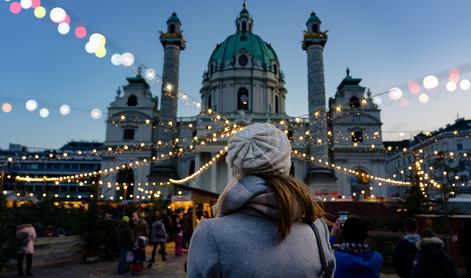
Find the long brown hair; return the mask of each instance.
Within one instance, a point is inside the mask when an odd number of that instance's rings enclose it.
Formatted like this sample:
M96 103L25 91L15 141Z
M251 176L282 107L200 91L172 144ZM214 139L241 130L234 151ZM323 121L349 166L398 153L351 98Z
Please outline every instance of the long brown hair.
M319 218L324 217L324 210L318 203L314 201L310 194L310 190L306 184L300 180L292 176L288 176L273 174L268 174L266 175L257 175L266 180L267 185L272 188L277 197L279 205L279 213L278 232L280 239L284 239L288 234L294 221L299 220L295 218L301 216L301 221L308 224L312 223Z

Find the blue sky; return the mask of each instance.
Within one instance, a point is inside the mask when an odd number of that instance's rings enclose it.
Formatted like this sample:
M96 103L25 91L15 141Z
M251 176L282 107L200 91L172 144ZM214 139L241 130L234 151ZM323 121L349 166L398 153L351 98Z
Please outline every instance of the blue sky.
M250 0L249 9L255 21L254 32L272 45L277 53L286 77L288 114L295 116L307 113L307 82L306 55L301 48L302 32L310 12L314 10L323 21L322 28L329 30L329 40L325 49L325 69L327 94L332 97L338 84L344 76L346 66L350 67L353 76L363 78L363 85L370 88L374 94L386 91L392 87L399 86L405 90L408 80L418 80L428 74L441 72L450 68L471 62L471 33L470 1L462 0L441 1L437 0L396 0L318 1ZM92 120L88 111L95 107L106 111L107 106L114 98L117 87L125 84L125 78L133 73L127 69L111 65L109 56L100 60L84 51L85 41L74 38L72 34L65 36L59 35L54 24L48 19L36 20L31 9L12 16L5 0L0 0L0 39L1 67L0 103L7 101L13 103L13 112L6 114L0 112L0 147L5 148L11 142L38 147L58 147L71 140L105 140L105 120ZM78 22L85 23L91 32L103 33L110 43L110 52L132 52L139 61L161 73L163 54L158 38L158 31L166 29L165 22L173 11L177 12L183 24L184 35L188 42L186 50L182 53L181 64L180 87L198 100L203 73L214 46L235 31L234 21L241 8L242 0L171 0L86 0L74 1L58 0L52 1L42 0L48 9L58 6L65 8L72 17L72 27ZM458 113L462 117L471 117L471 91L447 93L442 86L430 93L430 101L427 105L419 104L416 97L410 97L410 106L403 108L397 103L386 102L382 106L383 131L414 131L435 129L453 121ZM51 108L51 114L47 120L25 110L23 100L34 98L43 106ZM63 118L54 108L67 103L72 107L72 114ZM198 114L195 109L179 105L179 115L186 116ZM464 78L471 78L465 67L459 68ZM155 86L153 91L156 95L159 91Z

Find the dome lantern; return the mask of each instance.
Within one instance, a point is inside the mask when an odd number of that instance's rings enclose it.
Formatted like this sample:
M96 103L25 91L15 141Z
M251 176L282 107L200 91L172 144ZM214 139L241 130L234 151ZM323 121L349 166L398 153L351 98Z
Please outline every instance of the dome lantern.
M244 33L249 32L251 33L253 28L253 19L251 18L249 13L247 9L247 2L245 1L244 0L242 12L241 10L239 17L236 20L236 26L238 34L240 32Z

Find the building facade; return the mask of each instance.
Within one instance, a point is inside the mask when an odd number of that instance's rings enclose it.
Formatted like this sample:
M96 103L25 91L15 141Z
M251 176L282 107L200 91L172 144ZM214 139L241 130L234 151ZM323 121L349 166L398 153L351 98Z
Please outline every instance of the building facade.
M382 144L380 110L372 101L371 94L358 84L362 80L351 77L349 72L339 86L334 98L330 99L328 108L325 89L323 52L329 35L321 29L321 21L313 12L307 21L302 48L307 54L308 78L308 92L306 97L310 114L307 118L293 117L286 114L285 104L288 94L280 61L272 45L254 33L255 22L245 5L235 21L235 32L216 46L210 57L202 79L201 96L201 112L193 117L177 118L179 63L179 52L185 49L185 41L181 29L183 24L174 12L167 22L167 31L161 33L160 39L164 48L164 63L161 94L161 104L159 109L157 97L153 97L146 81L140 74L128 79L128 83L109 106L105 148L126 145L153 144L158 146L152 149L132 152L114 153L103 158L103 169L114 167L141 158L147 158L169 152L176 148L193 148L177 158L160 161L148 166L135 169L123 169L116 173L104 177L104 184L129 183L138 184L140 188L128 188L127 199L137 198L144 191L150 191L153 186L174 177L182 178L192 174L209 161L227 144L227 138L218 138L207 144L196 144L199 138L204 138L217 130L225 130L228 122L243 125L259 122L271 122L284 131L292 142L293 150L371 174L385 176L385 159ZM337 173L330 169L299 158L294 158L291 173L301 180L305 180L315 193L321 196L346 196L357 195L362 198L373 195L385 196L386 190L373 181L357 179ZM189 182L190 186L218 193L222 192L233 172L228 169L224 159L219 159L208 171ZM115 188L105 186L102 193L108 197L117 196ZM222 115L227 121L214 121L214 114ZM172 195L172 187L164 186L159 189Z

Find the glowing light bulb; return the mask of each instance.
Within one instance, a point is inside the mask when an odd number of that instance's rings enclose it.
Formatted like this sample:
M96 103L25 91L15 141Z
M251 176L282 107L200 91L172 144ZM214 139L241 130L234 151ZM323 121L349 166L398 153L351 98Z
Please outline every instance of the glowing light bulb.
M12 14L19 14L21 12L22 8L20 3L18 2L13 2L9 5L9 9Z
M399 100L403 95L403 93L401 89L396 87L395 87L391 89L390 88L389 95L390 99L394 101Z
M433 75L429 75L424 78L423 83L424 87L429 90L438 87L439 83L439 81L437 77Z
M66 16L66 14L65 10L59 7L56 7L52 9L50 13L50 19L55 23L60 23L65 20Z
M71 110L70 106L66 104L63 105L59 107L61 108L59 110L61 115L66 116L70 114Z
M28 110L26 111L32 112L36 110L38 106L38 104L35 100L31 99L27 101L26 100L25 107Z
M105 47L101 46L101 47L97 49L95 53L96 57L101 58L105 57L107 53L107 51Z
M32 0L32 8L36 8L40 6L41 6L41 0Z
M469 80L465 79L463 79L459 84L461 89L464 91L466 91L470 89L471 87L471 82Z
M58 25L58 31L61 35L65 35L69 33L70 31L70 25L67 23L63 22Z
M21 0L21 2L20 3L22 8L25 9L30 9L32 6L32 0Z
M454 81L451 81L447 82L446 86L446 90L450 92L454 92L456 90L457 86L455 82Z
M83 26L77 26L75 30L75 35L78 39L82 39L86 37L87 33L87 29Z
M12 105L9 103L7 102L2 105L2 110L4 113L8 113L11 112L12 108Z
M425 93L421 93L419 96L419 102L423 104L428 103L429 99L429 96Z
M122 61L122 56L119 54L113 54L111 57L111 63L116 66L117 66L121 65Z
M100 119L102 117L102 113L100 109L96 108L92 110L91 113L91 117L96 120Z
M36 18L41 19L45 17L47 12L45 8L41 6L34 8L34 14Z
M420 93L420 87L416 81L410 81L408 84L408 88L411 93L411 94L416 95Z
M381 97L379 96L377 96L373 98L373 103L375 103L377 105L381 105L382 103L383 102Z
M146 79L150 81L154 80L156 76L156 71L154 69L150 68L146 70L144 74L145 78Z
M41 108L39 112L40 117L45 118L47 118L49 115L49 110L46 108Z
M133 65L135 61L134 55L131 53L127 52L122 54L122 62L123 66L129 67Z

